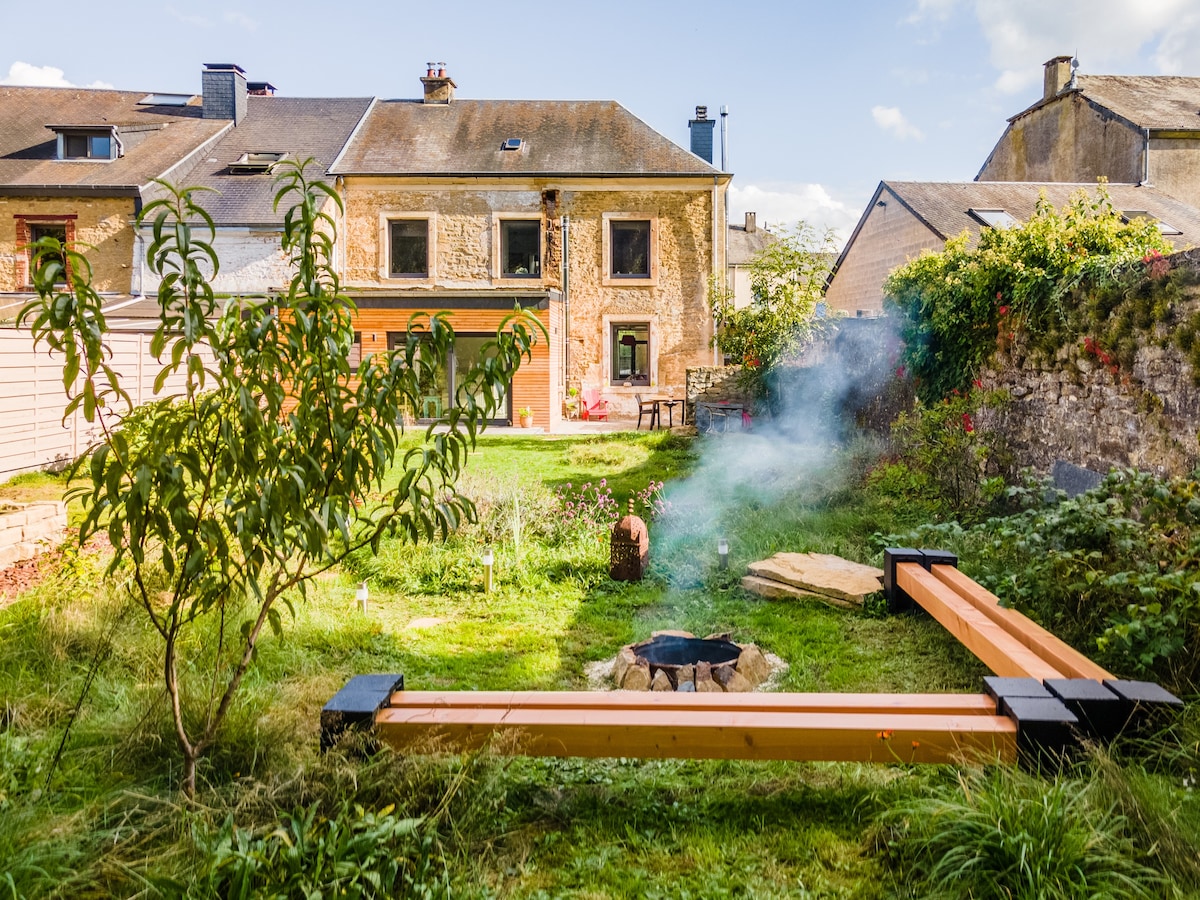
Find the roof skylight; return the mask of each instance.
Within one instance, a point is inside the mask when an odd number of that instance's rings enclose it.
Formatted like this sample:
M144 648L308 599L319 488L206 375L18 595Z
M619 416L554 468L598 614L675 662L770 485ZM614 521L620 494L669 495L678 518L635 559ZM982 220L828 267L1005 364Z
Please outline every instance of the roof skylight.
M286 152L259 152L246 152L236 161L229 166L229 171L233 174L252 174L269 173L275 165L288 157Z
M1009 228L1019 225L1018 220L1004 209L993 209L969 208L969 213L984 225L995 228Z
M1155 222L1161 234L1166 235L1181 235L1182 231L1178 228L1154 216L1148 212L1143 210L1129 210L1122 213L1122 218L1124 222L1128 223L1138 218L1146 218Z

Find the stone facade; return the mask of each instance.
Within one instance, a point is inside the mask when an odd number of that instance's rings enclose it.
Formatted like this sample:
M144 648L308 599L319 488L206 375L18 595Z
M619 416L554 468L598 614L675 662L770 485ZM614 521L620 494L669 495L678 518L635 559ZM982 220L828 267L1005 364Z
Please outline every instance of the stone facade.
M0 197L0 292L21 292L29 289L29 251L23 248L28 240L28 223L62 223L66 225L68 238L84 250L93 268L93 285L99 292L130 292L134 236L131 224L134 217L133 201L128 198L46 198Z
M687 368L711 361L712 320L707 307L707 280L714 267L713 186L696 179L650 184L640 189L617 189L601 180L568 183L529 179L496 180L494 184L403 184L400 179L346 178L345 284L373 292L398 291L409 297L453 291L561 291L561 218L569 216L568 285L570 360L565 385L580 388L599 387L615 415L636 415L635 393L678 393L684 390ZM623 216L651 221L651 272L648 278L614 279L605 270L609 218ZM499 220L508 216L542 221L542 274L534 278L500 277L498 261ZM387 277L387 222L389 218L428 218L431 266L428 277ZM626 323L646 323L649 327L651 387L612 383L611 327ZM723 191L717 191L716 222L723 216Z
M1144 139L1141 133L1130 124L1091 102L1081 92L1063 94L1051 102L1013 119L977 176L978 181L1011 181L1093 183L1101 176L1115 183L1136 183L1142 180Z

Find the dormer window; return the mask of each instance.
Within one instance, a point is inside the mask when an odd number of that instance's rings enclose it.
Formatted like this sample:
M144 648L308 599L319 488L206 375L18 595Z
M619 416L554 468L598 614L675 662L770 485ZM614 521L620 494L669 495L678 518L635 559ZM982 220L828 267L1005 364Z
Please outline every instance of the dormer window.
M257 174L270 173L275 165L287 158L287 152L276 152L259 151L245 153L236 161L229 166L230 174Z
M1017 219L1003 209L970 208L969 213L981 223L991 228L1011 228L1019 224Z
M106 161L118 158L121 154L121 144L116 135L114 126L92 126L48 125L57 134L57 158L61 160L83 160Z

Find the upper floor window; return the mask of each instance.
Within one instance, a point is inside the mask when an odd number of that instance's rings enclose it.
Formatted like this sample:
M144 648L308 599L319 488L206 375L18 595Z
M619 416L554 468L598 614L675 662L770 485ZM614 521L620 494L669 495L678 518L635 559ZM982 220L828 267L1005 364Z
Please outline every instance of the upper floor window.
M649 278L651 274L651 224L649 220L614 220L610 220L611 273L613 277Z
M541 224L539 220L502 220L500 224L500 243L501 265L500 270L502 277L531 278L540 276Z
M425 219L394 219L388 221L389 249L389 276L394 277L427 277L429 273L429 221Z

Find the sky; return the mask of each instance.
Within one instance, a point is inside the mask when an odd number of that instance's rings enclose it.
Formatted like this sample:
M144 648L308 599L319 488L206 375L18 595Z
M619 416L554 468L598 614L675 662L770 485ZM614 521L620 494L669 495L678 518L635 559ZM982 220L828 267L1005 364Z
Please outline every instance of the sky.
M609 0L603 3L457 0L388 2L288 0L279 4L125 0L117 6L72 0L56 0L52 21L36 3L0 0L0 83L97 87L199 94L202 64L231 61L288 96L419 97L426 62L445 62L461 99L612 99L685 148L695 105L707 105L711 117L727 105L731 223L755 210L759 222L790 226L800 220L847 237L880 180L971 180L1013 116L1041 97L1042 64L1053 56L1077 54L1081 74L1159 74L1200 76L1200 0L766 0L750 3L666 0Z

